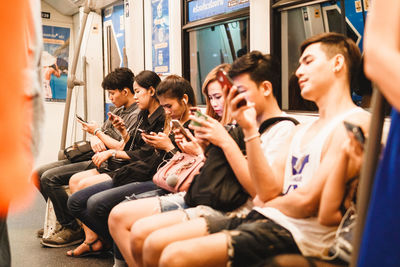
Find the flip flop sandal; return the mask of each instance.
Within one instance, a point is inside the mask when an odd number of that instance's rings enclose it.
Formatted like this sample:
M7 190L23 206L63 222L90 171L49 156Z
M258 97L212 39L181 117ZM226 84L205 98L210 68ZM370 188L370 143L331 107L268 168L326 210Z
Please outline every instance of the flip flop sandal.
M74 254L74 250L71 251L71 254L67 254L67 256L79 258L82 257L95 256L99 256L106 252L106 251L102 249L97 251L94 251L93 249L93 245L98 242L100 241L100 239L96 239L96 240L90 243L84 242L82 243L89 247L89 251L84 252L78 255L76 255Z

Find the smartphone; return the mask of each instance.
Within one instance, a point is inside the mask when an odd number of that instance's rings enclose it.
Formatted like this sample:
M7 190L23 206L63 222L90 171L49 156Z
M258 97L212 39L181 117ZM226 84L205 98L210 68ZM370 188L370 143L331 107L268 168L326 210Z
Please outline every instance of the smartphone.
M357 141L358 141L362 144L366 143L365 142L365 137L363 131L361 127L353 124L346 121L342 122L344 123L345 127L348 132L352 132L354 135Z
M149 134L147 135L151 134L147 131L139 128L137 129L140 133Z
M187 133L186 132L185 128L182 125L178 120L173 120L175 119L171 120L171 122L173 126L173 128L178 129L179 129L180 133L189 141L191 140Z
M79 115L75 114L78 121L79 120L81 122L85 123L89 123L81 117Z
M227 74L224 69L220 68L217 73L216 76L218 81L221 85L222 87L226 85L229 91L233 85L233 81L231 79Z
M114 114L112 112L108 112L107 114L109 118L109 119L112 123L115 118Z
M229 91L233 85L233 81L232 80L222 68L220 68L216 75L219 83L220 83L222 87L226 85L228 88ZM247 101L244 99L238 103L237 105L238 109L239 107L247 105ZM238 88L237 92L238 94L241 93L246 91L239 87Z
M206 121L207 120L207 116L202 113L199 109L195 109L197 110L194 110L194 116L195 116L199 118L203 117ZM195 121L192 120L190 123L192 125L201 127L201 123L199 123Z

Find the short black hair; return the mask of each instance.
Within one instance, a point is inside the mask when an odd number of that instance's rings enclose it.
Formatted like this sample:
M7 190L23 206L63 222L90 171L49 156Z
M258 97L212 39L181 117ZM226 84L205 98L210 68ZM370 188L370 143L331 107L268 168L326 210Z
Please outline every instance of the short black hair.
M129 88L130 92L134 94L133 86L134 78L135 77L132 71L128 68L116 68L116 69L108 74L103 80L102 84L102 88L105 90L117 90L121 91L125 88Z
M253 51L238 58L232 63L231 68L229 72L229 77L234 78L243 74L249 74L251 80L255 82L258 85L265 81L269 81L272 85L274 95L279 104L280 102L281 91L280 84L280 69L278 61L271 57L271 55L261 53L260 51Z
M159 84L156 90L156 95L158 96L165 95L170 98L175 98L179 100L183 99L185 93L188 97L188 103L192 106L196 106L196 101L193 89L190 83L185 79L177 75L169 75Z
M301 44L300 49L301 55L307 47L311 45L316 43L320 43L322 49L325 53L328 58L331 58L337 54L341 54L344 56L345 60L348 70L348 80L350 84L354 83L359 69L361 65L361 54L359 49L352 39L342 34L333 32L323 33L311 37L306 40Z

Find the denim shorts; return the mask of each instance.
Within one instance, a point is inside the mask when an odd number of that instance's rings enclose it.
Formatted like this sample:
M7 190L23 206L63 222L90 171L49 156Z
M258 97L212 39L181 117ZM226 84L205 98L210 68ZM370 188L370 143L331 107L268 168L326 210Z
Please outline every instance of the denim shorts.
M225 216L206 216L205 218L209 233L214 233L221 232L225 234L227 238L227 244L229 261L227 266L256 266L268 258L281 254L301 254L290 232L282 226L267 218L253 209L245 218L239 217L230 218Z
M178 192L180 193L168 194L163 196L159 196L160 211L162 212L166 212L176 210L183 210L189 208L189 206L185 203L184 198L186 192Z

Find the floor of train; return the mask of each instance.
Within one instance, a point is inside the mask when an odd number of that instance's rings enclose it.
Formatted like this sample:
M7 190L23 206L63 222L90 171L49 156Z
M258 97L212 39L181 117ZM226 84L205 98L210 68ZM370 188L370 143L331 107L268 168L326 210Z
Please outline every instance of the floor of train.
M29 207L22 212L14 213L15 206L11 205L8 220L8 227L12 258L12 267L28 266L31 267L45 267L49 266L53 267L76 266L95 267L112 266L113 262L112 258L103 259L93 258L75 258L67 257L66 254L67 250L74 248L74 246L65 248L50 248L44 247L40 244L40 240L36 236L36 231L43 227L43 223L45 214L45 203L39 193L37 193Z

